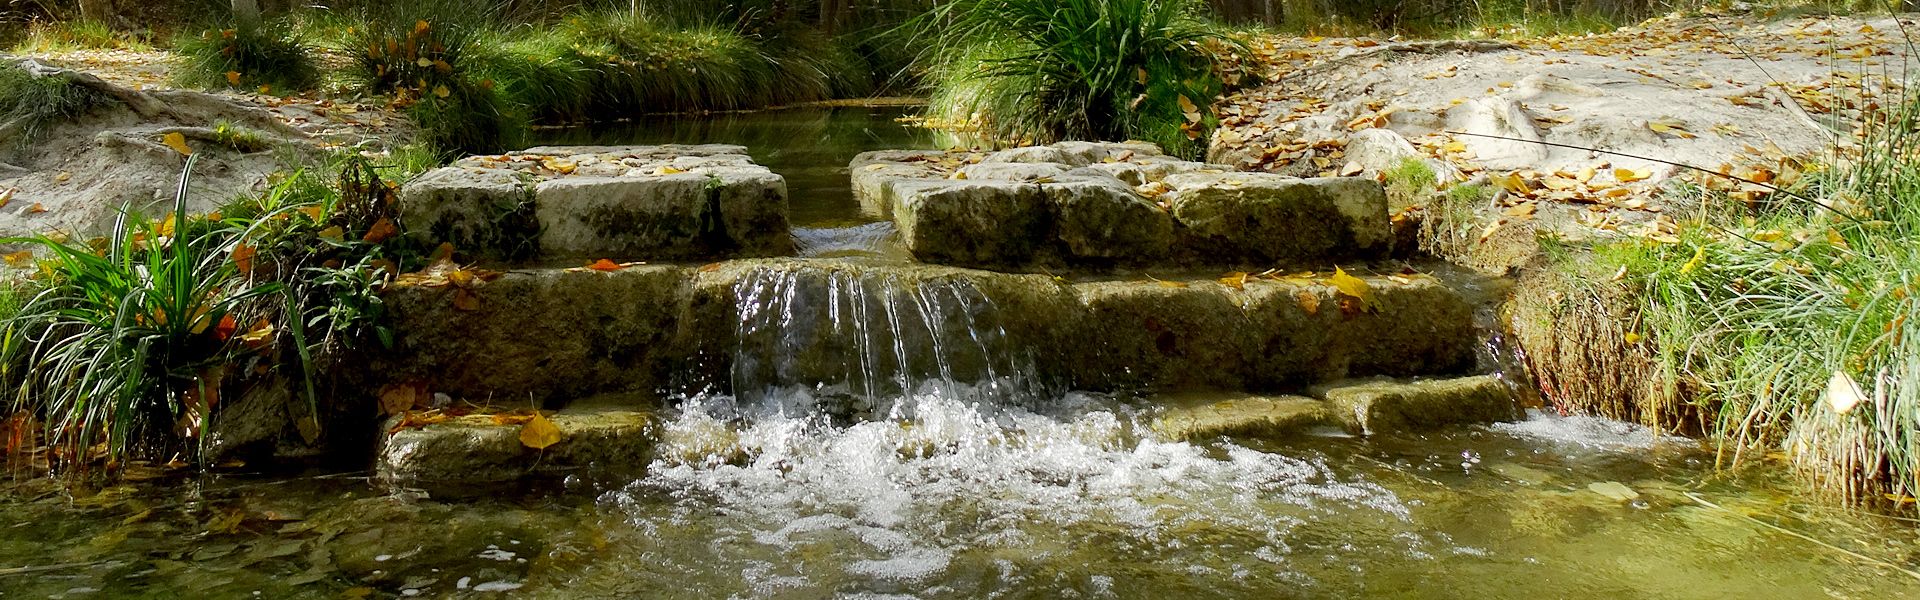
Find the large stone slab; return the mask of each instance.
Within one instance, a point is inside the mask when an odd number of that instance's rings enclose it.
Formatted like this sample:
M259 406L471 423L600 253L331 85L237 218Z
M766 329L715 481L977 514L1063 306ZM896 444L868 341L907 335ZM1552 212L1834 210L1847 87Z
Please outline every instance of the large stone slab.
M1039 274L1016 274L932 265L827 260L762 259L729 261L698 267L634 266L607 274L583 269L520 271L467 288L397 285L384 294L398 339L377 370L394 381L423 383L458 399L555 401L607 392L728 390L737 385L896 387L889 379L917 381L946 376L962 381L1019 375L1086 390L1283 390L1352 377L1456 374L1472 368L1476 343L1472 307L1464 296L1433 276L1359 274L1369 286L1371 305L1340 295L1323 272L1249 278L1157 280L1146 277L1075 282Z
M444 242L478 257L499 260L516 260L534 257L540 253L541 227L535 213L534 178L528 174L509 169L474 167L448 167L428 172L405 185L399 194L402 227L419 245L430 248Z
M1448 425L1505 421L1517 418L1520 412L1512 393L1505 383L1494 375L1445 379L1382 379L1348 381L1313 387L1312 394L1330 403L1334 414L1353 431L1370 434L1401 431L1420 431Z
M1297 396L1272 396L1241 394L1206 394L1155 398L1163 407L1149 422L1148 428L1161 439L1172 441L1203 441L1219 437L1243 437L1272 438L1296 435L1311 429L1337 423L1326 403L1315 399Z
M1390 252L1393 239L1385 192L1378 182L1359 178L1328 178L1302 179L1262 173L1187 173L1170 176L1165 182L1173 190L1165 197L1191 248L1206 255L1232 256L1251 261L1285 263L1380 257Z
M655 419L647 412L610 409L564 410L548 417L560 433L560 441L543 449L530 448L521 441L522 424L500 425L489 415L470 415L419 428L397 428L397 419L388 424L389 431L379 448L375 478L386 484L404 486L440 483L466 484L507 482L541 472L563 472L593 470L624 475L641 474L653 456Z
M891 219L908 238L907 246L918 261L951 265L1036 270L1054 266L1258 266L1323 264L1331 260L1370 259L1388 254L1393 241L1384 190L1375 180L1355 178L1301 179L1254 173L1234 173L1227 167L1172 159L1148 144L1074 142L993 152L888 151L863 154L852 165L854 189L870 213Z
M472 256L516 260L535 257L559 259L669 259L780 256L793 253L784 179L751 162L742 147L721 145L669 146L619 147L543 147L496 156L477 156L427 174L406 185L401 194L401 210L408 233L427 246L445 242Z

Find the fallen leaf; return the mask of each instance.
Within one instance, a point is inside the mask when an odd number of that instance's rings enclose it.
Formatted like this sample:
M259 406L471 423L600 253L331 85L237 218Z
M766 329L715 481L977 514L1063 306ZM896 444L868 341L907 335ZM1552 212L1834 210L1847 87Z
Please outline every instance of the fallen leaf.
M1629 344L1637 344L1644 340L1644 336L1636 332L1626 332L1623 336L1624 341Z
M1376 308L1371 287L1366 281L1348 274L1342 269L1336 266L1336 271L1329 281L1340 293L1358 301L1363 308L1370 310Z
M56 183L64 183L71 180L72 176L71 172L59 172L54 179Z
M1648 169L1642 169L1638 170L1622 168L1618 168L1614 170L1614 174L1617 180L1623 183L1630 183L1642 181L1652 177L1652 172Z
M1299 306L1309 315L1317 315L1321 303L1321 299L1319 295L1308 291L1301 291L1296 293L1296 300Z
M13 198L17 192L17 188L9 188L5 190L0 190L0 208L4 208Z
M1234 272L1222 277L1218 280L1221 284L1237 290L1244 288L1250 274L1243 272Z
M543 415L536 414L523 425L519 434L519 441L527 447L535 449L544 449L562 441L563 434L551 421Z
M344 238L344 229L338 226L331 226L315 234L320 238L333 241L342 241Z
M245 274L251 273L253 269L253 260L257 253L257 251L254 247L246 245L239 245L234 248L231 254L233 260L239 272Z
M451 94L451 90L446 85L442 84L443 85L438 85L433 88L432 93L439 98L448 98Z
M225 77L231 86L239 86L243 74L237 71L229 71L225 73Z
M30 266L33 262L34 256L32 250L24 250L6 254L2 257L8 266L18 268Z
M23 211L27 214L36 214L48 212L48 209L41 203L34 203Z
M410 410L416 405L420 395L416 386L407 384L389 386L381 391L379 398L379 406L383 415L397 415Z
M621 270L625 267L608 259L601 259L588 265L588 269L601 272L613 272Z
M1680 274L1688 274L1698 269L1704 264L1706 257L1705 246L1698 246L1689 261L1684 264L1679 271Z
M1847 414L1866 399L1865 393L1859 385L1850 377L1837 370L1830 379L1828 384L1827 397L1828 404L1836 413Z
M173 132L162 135L162 140L163 144L179 153L183 155L189 155L193 154L193 150L186 142L186 137L181 133L177 132Z
M388 218L383 217L370 226L368 231L363 237L363 241L371 243L381 243L397 234L398 232L397 226Z

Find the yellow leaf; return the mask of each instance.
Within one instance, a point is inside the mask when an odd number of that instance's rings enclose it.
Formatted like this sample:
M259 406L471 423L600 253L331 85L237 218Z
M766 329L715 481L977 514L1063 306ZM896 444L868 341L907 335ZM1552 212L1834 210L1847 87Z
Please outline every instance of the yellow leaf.
M654 173L656 175L668 175L685 173L685 170L669 166L663 166L656 169Z
M1691 259L1680 268L1679 273L1684 274L1690 273L1698 269L1703 265L1706 258L1704 245L1696 248Z
M432 67L433 65L433 61L429 59L425 58L420 58L414 63L418 66L423 68Z
M443 98L448 98L451 94L451 90L446 85L442 84L433 88L432 92L436 97Z
M271 94L272 88L270 84L263 84L257 88L257 92L261 94Z
M162 143L168 147L183 155L189 155L193 154L193 150L186 142L186 137L181 133L175 132L165 134L162 138Z
M335 241L341 241L344 237L344 230L338 226L332 226L320 231L317 236L324 239Z
M535 449L544 449L562 441L564 435L550 420L543 415L536 414L523 425L519 434L519 439L524 446Z
M4 190L0 190L0 208L4 208L11 201L18 190L15 188L9 188Z
M1864 391L1852 378L1837 370L1829 380L1827 392L1827 399L1829 406L1837 413L1845 415L1866 399Z
M1249 278L1249 274L1244 272L1234 272L1222 277L1218 280L1221 284L1236 289L1244 289L1245 285Z
M242 76L242 75L239 71L230 71L225 73L226 80L228 81L231 86L239 86Z
M1199 109L1194 102L1187 97L1183 95L1178 98L1179 105L1183 113L1197 113Z
M33 253L29 250L21 250L23 251L5 254L3 257L7 265L11 267L23 267L31 265L34 257Z
M1642 335L1635 332L1626 332L1623 337L1627 344L1639 344L1644 338Z
M1371 287L1366 281L1348 274L1343 269L1336 267L1335 274L1328 280L1340 293L1359 301L1363 308L1372 309L1375 303Z
M1641 169L1637 170L1622 168L1615 168L1614 173L1617 180L1623 183L1631 183L1645 180L1652 177L1652 172L1648 169Z

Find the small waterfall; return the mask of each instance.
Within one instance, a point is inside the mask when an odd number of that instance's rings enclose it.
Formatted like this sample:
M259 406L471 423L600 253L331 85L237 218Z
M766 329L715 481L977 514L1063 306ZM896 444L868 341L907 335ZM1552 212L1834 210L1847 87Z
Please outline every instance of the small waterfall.
M1032 350L1014 341L999 322L993 301L971 282L949 278L925 278L864 272L856 268L763 268L744 276L733 288L738 312L730 382L737 404L793 415L820 413L857 419L902 418L900 397L920 392L996 406L1025 404L1047 396L1035 369Z

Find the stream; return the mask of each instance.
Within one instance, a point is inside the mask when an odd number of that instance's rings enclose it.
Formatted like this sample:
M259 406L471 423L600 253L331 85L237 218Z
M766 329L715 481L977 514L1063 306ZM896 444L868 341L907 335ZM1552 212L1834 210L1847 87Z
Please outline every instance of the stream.
M1148 430L1166 402L1151 395L1094 394L1047 384L997 330L991 303L970 287L906 289L884 280L830 277L820 302L795 293L792 280L771 276L746 280L735 292L757 311L742 315L728 393L707 392L676 397L660 415L654 459L637 481L565 474L503 487L387 488L359 470L290 473L264 465L230 465L202 474L141 466L108 487L67 487L25 472L0 481L0 598L1352 598L1920 598L1920 522L1824 505L1777 467L1720 472L1711 448L1618 422L1534 412L1519 422L1360 438L1332 428L1282 441L1234 437L1168 442ZM543 143L735 143L789 180L796 233L807 256L899 257L889 245L891 226L861 214L847 185L846 164L861 150L936 146L933 136L896 124L900 109L840 108L683 118L544 133ZM805 374L815 385L794 385L827 341L845 347L844 373Z

